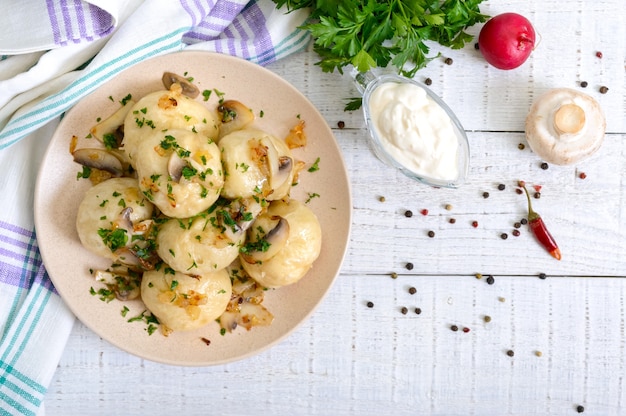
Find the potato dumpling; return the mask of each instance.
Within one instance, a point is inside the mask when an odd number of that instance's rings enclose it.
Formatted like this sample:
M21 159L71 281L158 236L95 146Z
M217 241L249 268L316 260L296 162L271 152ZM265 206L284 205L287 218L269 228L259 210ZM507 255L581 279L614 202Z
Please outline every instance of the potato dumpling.
M266 214L260 215L248 231L248 239L242 250L241 263L246 272L259 283L268 288L275 288L295 283L307 273L320 254L322 238L321 228L318 220L314 213L305 205L298 201L293 199L288 202L282 200L272 202ZM259 232L263 235L253 235Z
M293 179L294 161L290 151L286 145L282 146L277 139L265 132L257 129L246 128L231 133L221 138L219 142L225 175L225 181L222 195L229 199L254 197L258 198L277 199L271 197L275 190L280 189L282 196L286 195ZM289 181L289 186L282 186Z
M174 129L156 133L138 147L140 151L135 160L135 167L137 172L140 188L145 194L165 215L176 218L188 218L196 215L210 207L218 198L224 182L224 178L219 150L216 143L191 131Z
M117 261L124 261L122 249L133 244L133 235L145 232L146 228L141 225L142 221L151 219L153 212L153 206L142 193L138 187L136 179L131 178L111 178L92 187L87 191L78 209L76 224L78 235L83 246L98 255Z
M157 253L170 267L179 272L195 274L202 274L220 270L226 267L236 259L239 253L239 248L245 240L245 232L229 235L237 237L234 241L225 234L216 216L199 216L191 219L170 220L160 226L157 238Z
M231 280L226 270L195 276L173 271L166 264L158 270L145 272L142 279L141 288L141 297L144 303L151 313L158 318L159 322L174 331L184 331L193 330L205 326L219 317L225 310L230 300L232 289Z
M127 115L124 122L124 130L123 149L128 155L133 164L137 154L139 144L155 132L173 129L181 129L195 132L204 139L217 140L219 131L217 115L199 102L183 95L179 89L174 88L170 91L166 90L153 92L140 99L132 108Z

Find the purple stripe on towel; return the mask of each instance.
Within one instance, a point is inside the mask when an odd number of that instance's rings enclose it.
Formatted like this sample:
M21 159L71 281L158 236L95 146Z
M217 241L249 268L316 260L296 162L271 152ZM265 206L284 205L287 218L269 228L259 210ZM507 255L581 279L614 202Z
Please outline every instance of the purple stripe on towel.
M82 39L93 40L93 36L87 32L86 25L84 10L82 6L82 0L74 0L74 3L79 33L80 35L80 39L74 39L76 43Z
M255 55L258 56L269 53L271 54L270 61L274 61L274 52L273 48L274 46L271 41L271 36L267 27L266 19L261 9L256 1L249 4L242 12L241 19L247 22L251 30L254 35L253 42L255 50Z
M224 0L226 1L220 1L210 8L208 15L204 15L202 21L195 23L190 31L184 35L183 42L190 44L199 42L215 40L222 32L235 18L245 6L242 4L233 2Z
M58 19L56 15L55 4L55 0L46 0L49 18L53 33L54 42L57 44L61 43L61 36L59 24Z
M61 40L61 44L63 45L67 44L69 40L73 38L73 32L71 23L72 19L70 12L70 6L67 0L60 0L60 4L65 30L64 39Z
M105 11L89 3L86 3L81 0L46 0L47 8L55 44L63 46L69 43L79 43L82 41L91 41L106 36L112 32L114 28L113 23L113 17Z
M17 226L2 222L0 222L0 284L6 284L27 289L36 283L51 291L56 292L43 266L36 239L35 233Z

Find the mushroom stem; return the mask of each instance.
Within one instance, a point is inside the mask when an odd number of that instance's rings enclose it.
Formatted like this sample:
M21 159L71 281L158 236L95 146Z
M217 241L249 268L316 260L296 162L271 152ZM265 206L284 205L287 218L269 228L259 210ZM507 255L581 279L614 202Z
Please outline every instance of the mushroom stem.
M556 112L554 118L554 128L561 134L575 134L581 131L585 123L585 112L581 107L575 104L569 103L561 106Z

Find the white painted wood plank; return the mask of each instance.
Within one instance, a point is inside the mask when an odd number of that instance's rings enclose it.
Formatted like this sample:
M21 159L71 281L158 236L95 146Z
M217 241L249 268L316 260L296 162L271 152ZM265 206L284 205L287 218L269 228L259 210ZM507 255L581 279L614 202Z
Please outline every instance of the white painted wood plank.
M367 147L362 130L336 131L350 171L354 202L353 232L344 271L362 273L405 272L404 263L413 262L417 273L468 274L479 272L497 274L535 274L543 271L555 275L625 275L626 259L622 254L626 245L626 231L623 226L624 208L622 197L626 167L624 155L625 135L608 135L605 144L595 156L575 166L550 166L546 171L540 168L541 161L529 149L519 150L518 143L525 143L524 135L515 133L469 133L472 150L470 180L459 189L435 189L414 182L377 161ZM527 215L526 197L515 192L518 179L541 186L541 199L533 199L534 208L541 214L563 252L563 260L557 262L537 243L526 226L520 227L521 236L513 237L514 224ZM411 218L404 217L406 209L414 212ZM422 208L430 211L426 217L420 214ZM499 184L506 184L504 192L497 189ZM427 234L432 229L436 234L430 239ZM584 180L579 177L581 171L588 175ZM451 211L444 209L447 204L453 205ZM502 240L501 233L507 233L508 239ZM449 224L449 218L455 218L456 224ZM473 220L480 225L476 228L471 227ZM380 202L379 196L385 196L385 202ZM484 192L490 193L488 199L483 197Z
M493 286L472 277L444 276L401 277L342 275L325 301L311 319L286 340L270 350L242 362L207 368L181 368L151 363L118 351L77 323L46 400L48 415L159 414L208 412L224 415L259 414L360 415L397 414L483 415L571 414L578 403L584 405L590 414L622 414L624 410L624 304L625 288L622 280L606 278L587 279L557 278L540 279L520 276L498 277ZM413 285L418 291L412 296L407 289ZM405 316L400 311L402 305L410 310ZM423 310L419 316L413 312L415 306ZM367 308L366 301L374 301L374 308ZM457 332L450 331L450 325L460 326ZM467 334L462 331L463 326L472 329ZM505 354L511 348L514 358ZM486 314L493 319L485 324Z

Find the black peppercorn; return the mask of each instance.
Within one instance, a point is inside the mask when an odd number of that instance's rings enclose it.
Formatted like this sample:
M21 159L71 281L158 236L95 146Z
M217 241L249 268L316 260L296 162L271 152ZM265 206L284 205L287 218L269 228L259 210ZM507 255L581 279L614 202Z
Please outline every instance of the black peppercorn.
M425 85L430 86L432 83L432 79L430 78L426 78L424 81Z
M534 198L536 199L540 199L541 195L541 193L539 192L535 192L534 194Z
M525 218L522 218L520 221L522 225L526 225L528 222L529 221Z
M407 270L412 270L414 267L413 263L409 262L408 264L407 262L405 266Z
M401 312L404 316L405 315L408 313L408 308L404 307L401 308Z
M538 276L540 279L545 280L547 276L546 275L545 273L540 273Z
M419 315L419 314L423 313L422 312L421 308L417 307L418 308L415 308L414 312Z
M343 121L338 121L338 127L339 129L343 129L345 126L345 122Z
M459 330L457 329L459 329L457 325L452 325L450 328L451 330L455 332Z
M599 92L602 94L606 94L608 91L609 90L608 87L604 86L602 86L601 88L600 86Z
M450 218L449 221L449 223L454 224L456 221L456 219L454 218Z
M435 237L435 232L431 230L432 231L428 231L428 236L431 238Z
M507 187L506 186L505 184L499 184L498 186L498 190L502 191L503 190Z
M548 163L544 162L542 162L540 166L542 168L540 169L547 170L549 167Z
M373 302L369 301L368 301L366 305L367 305L368 308L373 308L374 304Z
M506 233L502 233L500 237L502 238L500 239L506 240L508 238L508 234Z
M415 294L417 290L416 289L415 287L410 287L408 290L408 291L411 295Z
M446 63L444 64L451 65L453 64L453 59L451 58L446 58L444 62Z
M487 192L483 192L482 196L486 199L487 198L489 198L489 193Z
M486 280L487 284L492 285L495 283L495 280L493 276L489 275Z
M514 352L513 350L509 350L505 353L510 357L513 357L514 356Z
M480 48L479 43L475 43L474 46L475 50L479 50Z
M578 413L583 413L585 409L584 406L580 405L578 405L576 409Z
M582 88L586 88L588 86L588 82L586 81L582 81L581 80L580 85Z
M409 218L413 216L413 214L411 210L406 210L404 216L405 214L405 217Z

